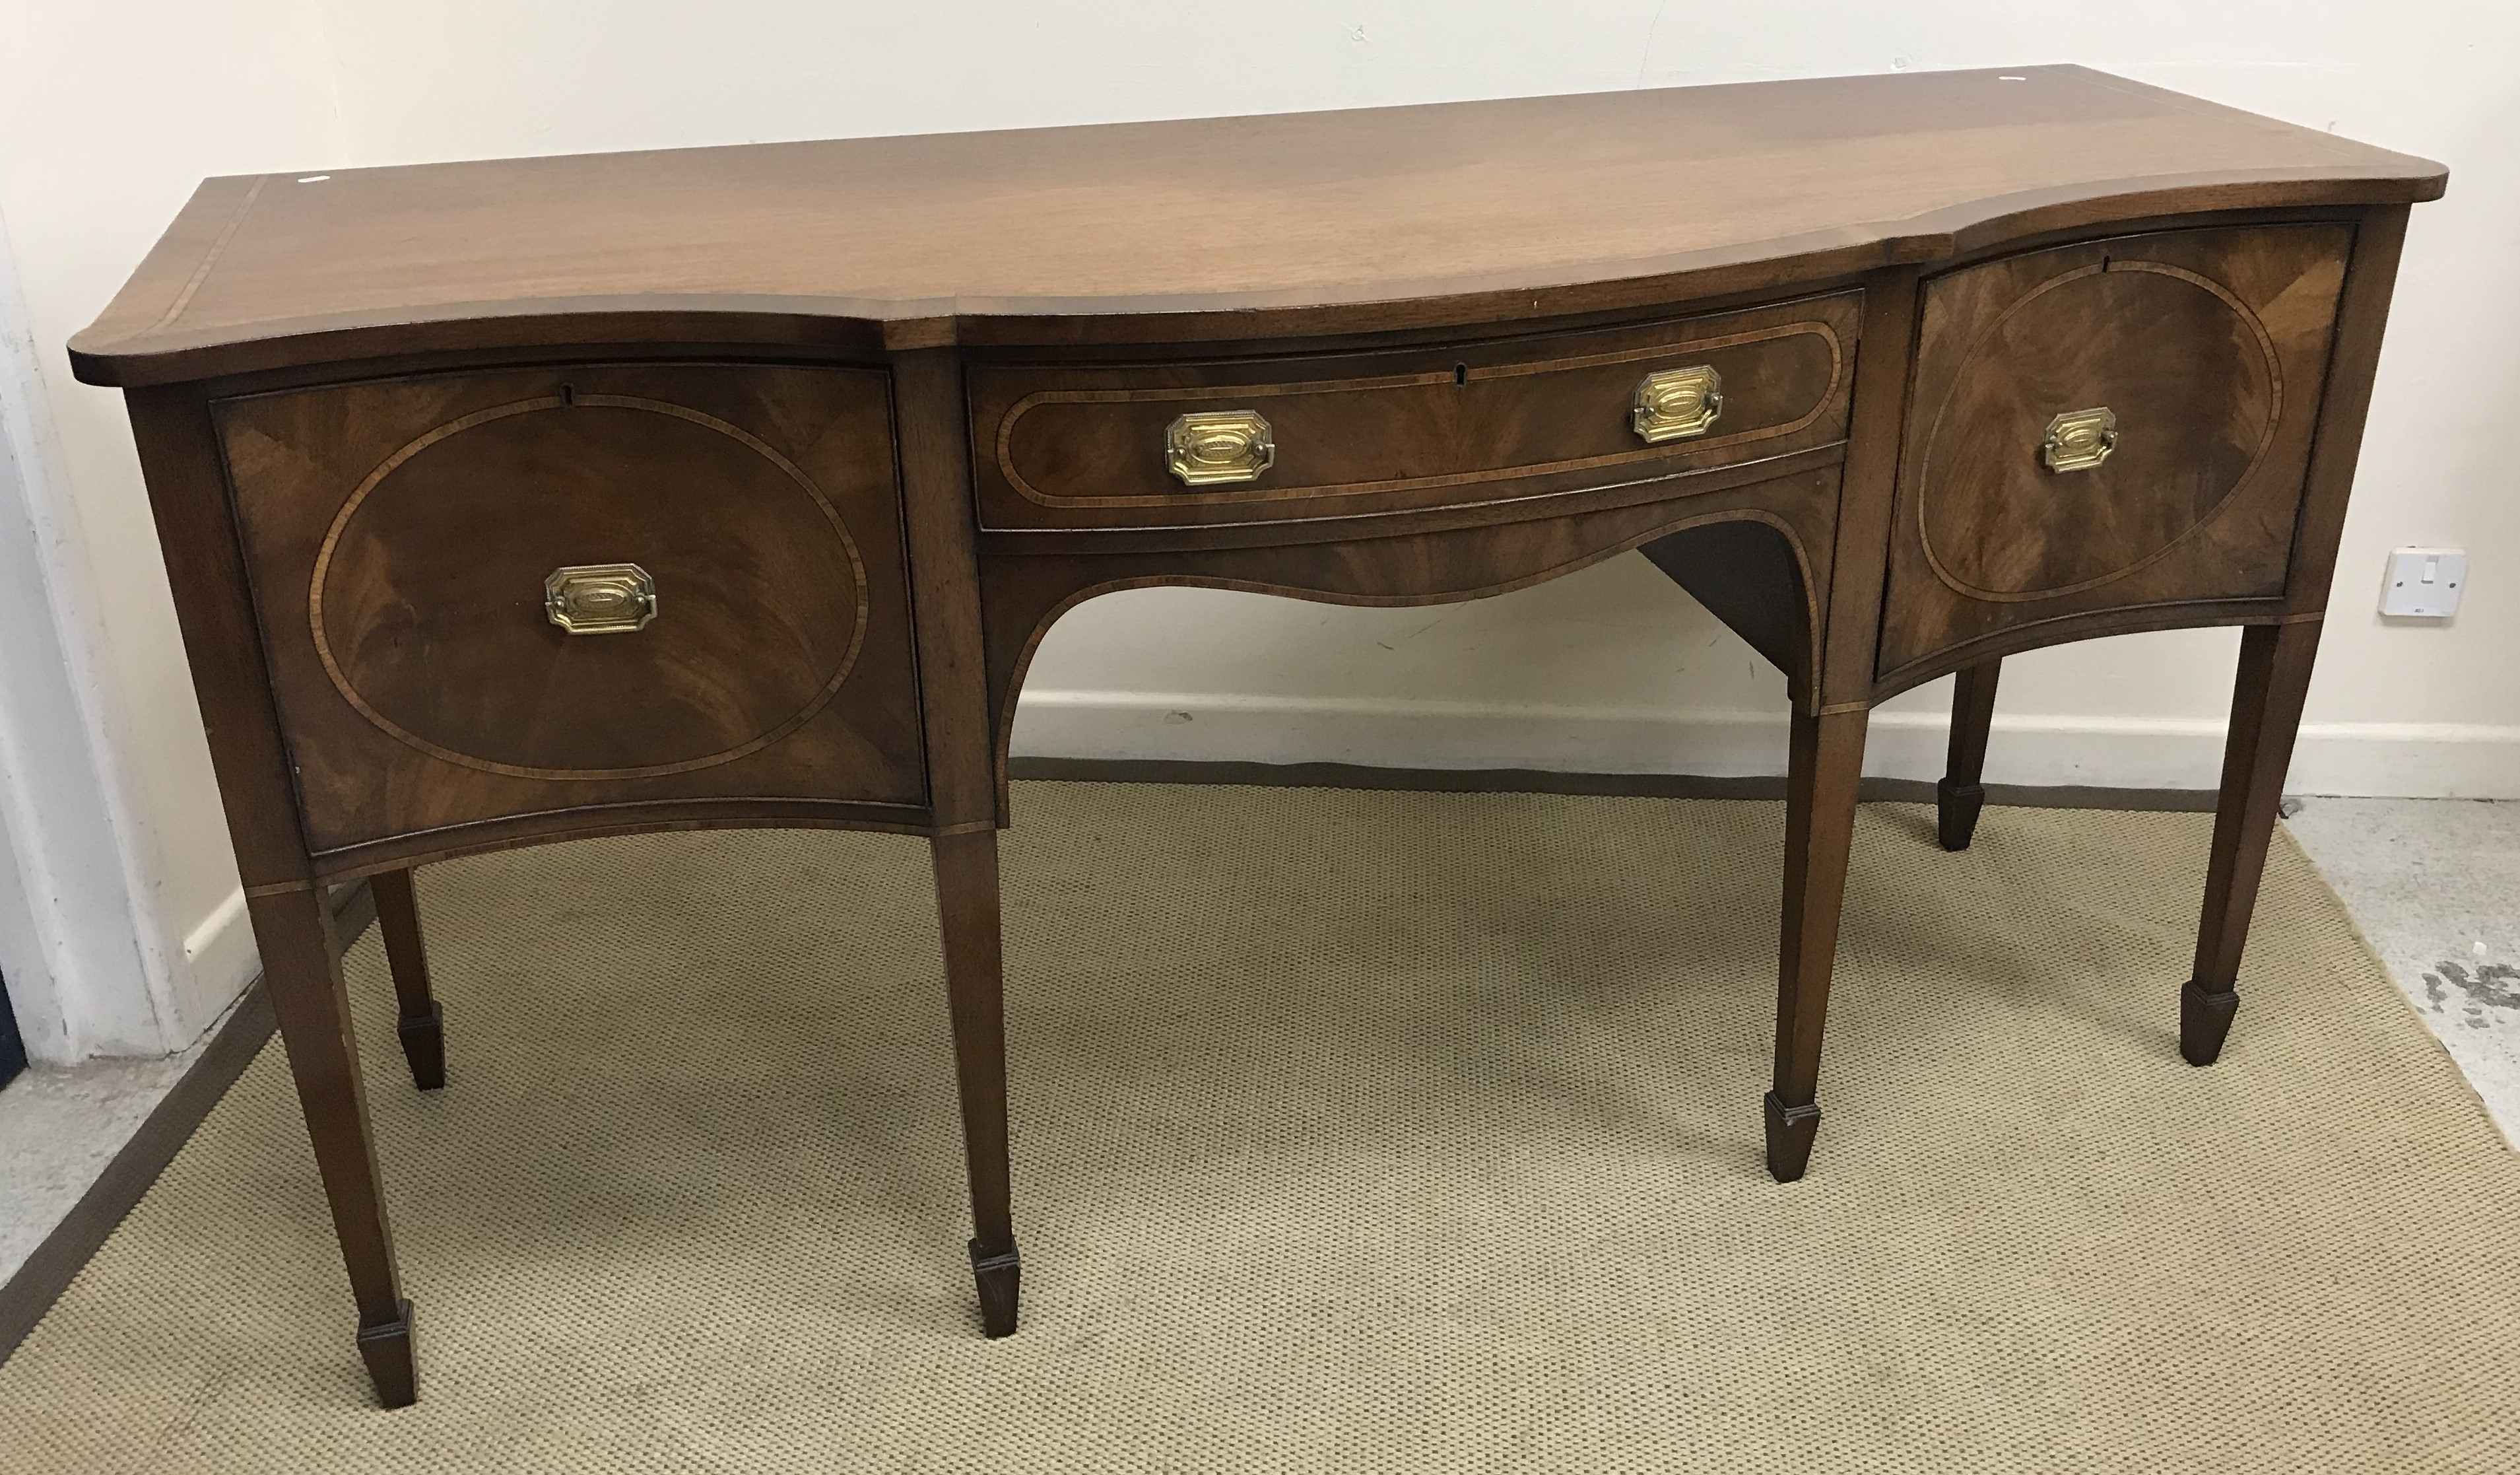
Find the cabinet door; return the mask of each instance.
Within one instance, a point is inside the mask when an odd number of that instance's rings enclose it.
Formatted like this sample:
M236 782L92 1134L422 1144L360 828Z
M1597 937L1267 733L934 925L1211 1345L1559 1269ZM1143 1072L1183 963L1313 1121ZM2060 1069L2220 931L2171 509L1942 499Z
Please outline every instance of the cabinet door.
M876 371L713 364L574 366L373 381L223 400L215 408L310 847L323 855L414 839L475 844L483 826L566 828L644 822L633 807L739 799L895 808L894 820L914 823L924 794L886 378Z
M2174 231L2049 249L1958 269L1926 285L1915 382L1904 442L1878 672L1892 680L1966 664L1974 656L2094 632L2092 616L2140 610L2175 619L2173 608L2281 597L2352 229L2318 224Z

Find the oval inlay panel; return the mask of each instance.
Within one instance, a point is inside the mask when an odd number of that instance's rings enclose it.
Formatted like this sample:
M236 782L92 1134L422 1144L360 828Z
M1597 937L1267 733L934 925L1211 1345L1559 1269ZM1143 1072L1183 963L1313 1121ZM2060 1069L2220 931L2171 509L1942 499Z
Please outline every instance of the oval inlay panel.
M2222 286L2193 272L2154 261L2123 260L2063 273L2025 295L1974 344L1936 413L1923 450L1918 508L1924 551L1936 575L1958 591L1985 601L2030 600L2083 590L2147 567L2212 519L2263 460L2281 414L2282 382L2273 346L2255 312ZM2039 452L2056 415L2100 407L2114 412L2119 441L2103 464L2085 470L2050 472Z
M475 768L525 777L600 779L663 775L730 761L773 743L820 712L848 676L864 637L866 589L860 555L831 499L787 456L739 427L680 405L626 396L582 394L518 401L461 417L404 445L367 477L336 516L315 565L307 611L320 657L339 693L380 728L431 755ZM566 633L547 619L543 581L560 567L634 563L653 576L658 614L643 630L591 637Z

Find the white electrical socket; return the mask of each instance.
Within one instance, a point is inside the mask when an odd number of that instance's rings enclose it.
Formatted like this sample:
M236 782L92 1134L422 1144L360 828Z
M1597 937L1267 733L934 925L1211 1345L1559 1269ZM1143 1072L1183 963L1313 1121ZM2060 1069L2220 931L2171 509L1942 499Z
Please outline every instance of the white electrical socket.
M2378 611L2385 617L2446 619L2455 614L2466 576L2467 555L2460 549L2409 547L2392 551Z

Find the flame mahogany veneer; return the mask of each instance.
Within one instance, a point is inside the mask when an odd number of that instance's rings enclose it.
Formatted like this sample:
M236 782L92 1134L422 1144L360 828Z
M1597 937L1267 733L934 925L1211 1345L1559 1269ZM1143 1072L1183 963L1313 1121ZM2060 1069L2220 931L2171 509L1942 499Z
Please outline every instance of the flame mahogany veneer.
M81 379L125 389L257 940L355 1295L360 1351L387 1406L416 1398L416 1365L323 887L372 875L417 1084L440 1085L446 1059L408 870L421 861L574 836L712 825L857 826L928 837L935 863L985 1331L1014 1330L1019 1273L1009 1195L997 873L1008 728L1030 652L1061 612L1102 591L1189 583L1359 604L1430 604L1514 589L1639 547L1785 671L1793 709L1776 1064L1764 1114L1771 1173L1799 1177L1816 1133L1822 1030L1869 707L1917 681L1962 671L1940 839L1968 844L2001 657L2060 640L2187 624L2246 628L2194 970L2181 992L2181 1051L2209 1064L2233 1019L2237 966L2319 629L2408 207L2443 192L2440 166L2076 68L2032 68L1168 122L212 178L71 352Z

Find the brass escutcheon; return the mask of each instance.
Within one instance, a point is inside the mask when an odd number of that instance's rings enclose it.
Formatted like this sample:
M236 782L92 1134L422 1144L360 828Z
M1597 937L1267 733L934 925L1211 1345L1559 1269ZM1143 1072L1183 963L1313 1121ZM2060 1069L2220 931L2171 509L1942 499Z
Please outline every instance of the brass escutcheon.
M1259 413L1247 410L1186 413L1171 422L1166 435L1166 467L1185 485L1197 486L1253 482L1274 464L1275 446L1271 427Z
M636 564L562 567L546 577L546 611L550 622L571 634L607 634L639 631L657 614L657 600L652 577Z
M2101 465L2116 448L2118 439L2117 421L2113 411L2105 406L2060 413L2048 424L2041 448L2041 458L2049 471L2059 473L2092 469Z
M1700 365L1657 371L1646 376L1636 387L1632 404L1632 428L1645 442L1654 443L1703 435L1713 426L1723 407L1721 375L1710 365Z

